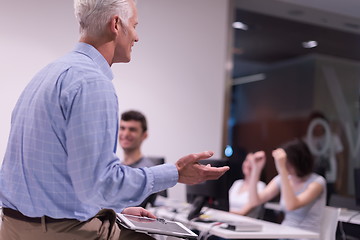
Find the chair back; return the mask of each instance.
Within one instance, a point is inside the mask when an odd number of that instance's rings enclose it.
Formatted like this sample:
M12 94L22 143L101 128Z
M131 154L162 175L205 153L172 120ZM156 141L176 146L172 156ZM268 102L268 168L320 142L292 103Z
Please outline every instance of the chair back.
M336 238L336 232L339 214L340 214L340 208L331 207L329 206L325 206L325 207L321 221L320 240L335 240Z

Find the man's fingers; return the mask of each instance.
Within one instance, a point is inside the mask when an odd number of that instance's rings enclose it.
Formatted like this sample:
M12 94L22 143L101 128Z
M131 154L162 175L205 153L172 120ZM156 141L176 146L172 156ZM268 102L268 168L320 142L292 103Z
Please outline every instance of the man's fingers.
M222 167L212 168L212 170L207 172L206 177L207 179L205 180L212 180L220 178L224 173L230 169L228 166L226 166Z
M213 156L214 152L210 151L206 151L202 152L193 154L190 154L188 159L189 159L190 162L196 162L200 160L207 159Z
M210 151L205 151L200 153L194 154L196 155L195 158L194 162L196 162L200 160L207 159L213 156L214 154L214 152Z
M190 154L179 159L176 163L176 165L178 169L179 170L188 165L191 164L198 162L199 160L211 158L209 157L213 156L214 152L210 151L205 151L198 153Z
M201 165L198 167L202 169L199 169L199 176L200 176L203 178L199 181L213 180L220 178L224 173L230 169L228 166L218 167L212 167L208 165Z
M141 212L141 214L143 217L154 218L155 220L156 216L155 215L148 211L144 209L145 210Z

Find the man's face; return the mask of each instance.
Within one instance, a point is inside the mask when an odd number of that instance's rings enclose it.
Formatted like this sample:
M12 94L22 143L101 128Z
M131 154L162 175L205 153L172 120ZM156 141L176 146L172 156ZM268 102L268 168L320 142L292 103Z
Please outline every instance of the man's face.
M134 150L140 147L143 141L147 136L147 132L143 132L142 128L141 123L140 121L131 120L129 121L125 121L121 120L120 123L119 137L119 141L120 145L125 151Z
M120 31L116 41L116 47L113 62L129 62L131 59L131 54L132 48L135 42L137 42L139 39L136 31L136 27L138 23L138 16L136 7L133 0L129 0L130 5L133 10L133 15L129 18L128 25L123 24L119 23Z

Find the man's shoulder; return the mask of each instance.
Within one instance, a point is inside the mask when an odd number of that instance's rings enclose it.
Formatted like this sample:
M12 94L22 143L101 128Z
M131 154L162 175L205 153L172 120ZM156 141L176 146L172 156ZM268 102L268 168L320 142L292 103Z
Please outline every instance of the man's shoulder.
M71 72L77 75L78 76L86 76L86 74L101 74L96 69L96 68L95 64L85 57L81 56L81 54L78 54L71 52L59 58L48 64L37 73L40 74L46 74L46 76L53 75L63 75L69 72Z
M75 52L71 52L61 57L52 63L53 65L63 69L70 70L74 72L85 74L100 74L100 73L97 66L92 60L92 59L82 54Z
M98 66L89 58L81 54L74 52L70 52L70 53L62 57L51 63L45 68L45 72L50 72L54 74L58 75L58 80L61 84L63 90L68 91L73 91L70 89L79 89L82 85L96 82L100 81L112 88L112 82L100 71Z

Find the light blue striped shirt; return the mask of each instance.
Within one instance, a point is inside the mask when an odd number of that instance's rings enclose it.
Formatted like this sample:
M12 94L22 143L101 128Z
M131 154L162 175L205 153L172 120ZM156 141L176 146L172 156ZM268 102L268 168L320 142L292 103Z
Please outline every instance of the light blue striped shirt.
M36 75L24 90L18 101L12 114L11 129L9 140L0 175L0 200L3 206L15 209L30 217L39 217L44 215L55 218L74 218L80 220L86 220L92 217L102 208L111 208L118 212L129 206L139 205L149 194L160 191L175 185L178 179L178 173L174 164L166 164L149 168L135 169L121 165L119 159L115 154L117 142L118 124L118 103L116 93L111 81L113 76L110 66L101 54L93 46L83 43L78 43L73 51L47 66Z

